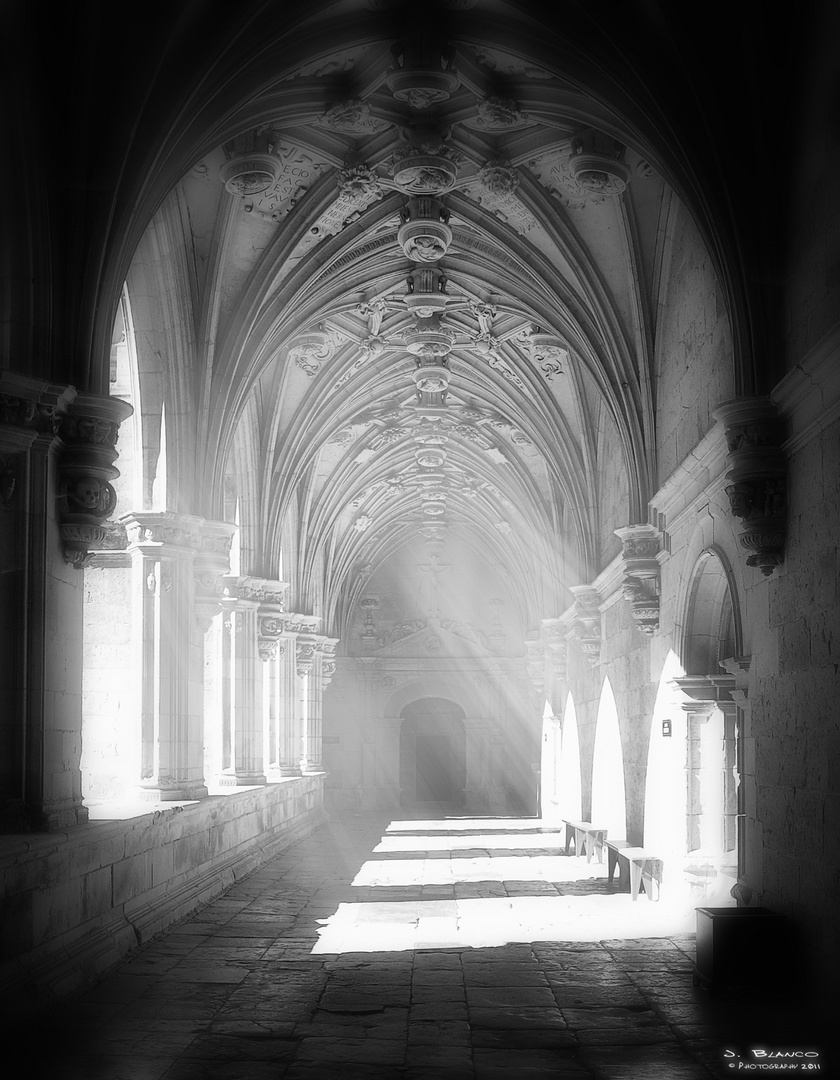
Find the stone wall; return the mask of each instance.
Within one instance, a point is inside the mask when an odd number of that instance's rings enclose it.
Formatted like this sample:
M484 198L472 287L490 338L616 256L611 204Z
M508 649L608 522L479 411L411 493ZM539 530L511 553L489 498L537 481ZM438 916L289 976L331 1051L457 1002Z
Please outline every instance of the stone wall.
M0 928L0 996L5 1008L32 1008L78 989L93 981L135 948L219 894L239 878L309 833L323 821L323 775L312 775L151 812L128 820L95 822L60 833L0 839L0 878L5 883Z
M668 228L671 234L665 246L663 278L658 299L660 313L655 358L655 398L657 410L657 460L660 482L664 481L695 447L710 426L712 410L734 396L732 345L729 319L709 254L688 212L681 208L670 216Z
M840 423L836 422L792 453L789 465L789 533L785 564L767 585L767 625L757 637L761 657L751 694L757 828L763 849L762 875L748 884L759 891L765 904L799 917L818 955L840 957L840 913L835 902L840 886L840 730L837 701L840 664L840 608L838 594L840 515Z

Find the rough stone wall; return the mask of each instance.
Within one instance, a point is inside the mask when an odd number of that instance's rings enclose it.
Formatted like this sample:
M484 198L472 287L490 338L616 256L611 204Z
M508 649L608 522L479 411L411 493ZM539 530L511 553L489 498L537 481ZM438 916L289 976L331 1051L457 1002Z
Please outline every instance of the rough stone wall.
M756 810L763 847L763 878L750 883L757 887L765 904L798 917L814 940L816 955L840 956L840 913L835 902L840 889L840 723L837 701L840 684L840 607L838 597L840 514L840 423L836 423L795 453L789 464L789 532L785 564L767 584L767 623L755 629L755 669L751 715L755 747Z
M660 313L655 354L655 387L657 418L657 449L659 481L663 482L696 445L712 424L711 410L734 396L732 346L729 320L709 255L689 214L682 209L672 219L674 231L668 269L659 299Z

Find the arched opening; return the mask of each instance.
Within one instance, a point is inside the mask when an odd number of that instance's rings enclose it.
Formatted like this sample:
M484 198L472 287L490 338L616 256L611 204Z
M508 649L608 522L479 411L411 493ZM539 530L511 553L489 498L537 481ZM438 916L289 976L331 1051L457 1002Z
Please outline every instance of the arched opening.
M422 698L405 707L401 714L400 741L400 804L403 808L421 811L426 814L455 812L464 808L466 776L466 744L463 709L447 698Z
M595 738L592 786L592 821L607 828L609 839L626 840L626 818L624 761L616 703L609 679L605 679L599 705Z
M737 880L740 847L739 822L742 809L740 741L743 719L735 692L744 690L749 661L744 655L740 613L733 574L724 554L713 545L702 552L696 564L688 593L682 648L685 675L673 680L684 695L683 710L687 718L687 846L705 897L711 889L726 900L729 886Z
M646 776L644 830L643 844L668 860L683 858L687 849L686 812L686 758L687 748L686 715L681 706L681 695L672 681L684 674L678 658L673 651L669 651L661 675L651 720Z

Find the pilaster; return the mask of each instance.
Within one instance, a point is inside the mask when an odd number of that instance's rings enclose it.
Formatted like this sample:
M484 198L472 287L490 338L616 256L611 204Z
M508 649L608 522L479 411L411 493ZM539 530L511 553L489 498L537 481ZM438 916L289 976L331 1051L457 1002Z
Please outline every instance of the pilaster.
M80 567L88 556L83 526L97 537L116 500L109 480L117 475L115 444L120 421L131 412L130 406L116 398L81 396L73 389L3 371L0 377L0 540L3 568L0 597L8 628L0 663L0 688L4 702L0 736L0 829L58 829L88 820L81 789L82 665L82 581L64 562ZM53 631L59 622L68 631L60 636Z
M253 786L265 784L264 757L263 673L258 644L258 613L260 605L253 579L247 576L228 576L223 579L225 592L222 599L223 619L223 652L227 691L223 694L222 727L222 770L218 780L222 786Z
M191 800L205 796L203 718L199 673L194 662L194 556L201 543L201 518L165 512L134 512L123 517L132 569L134 674L138 714L138 781L141 798L151 801Z

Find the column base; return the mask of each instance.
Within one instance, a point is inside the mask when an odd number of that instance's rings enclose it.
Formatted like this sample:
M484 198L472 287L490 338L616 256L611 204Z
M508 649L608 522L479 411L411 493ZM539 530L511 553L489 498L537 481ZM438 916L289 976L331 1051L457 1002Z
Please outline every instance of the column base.
M300 767L296 766L270 766L267 776L269 780L298 777L302 775Z
M161 802L192 801L208 797L208 789L203 783L185 784L175 786L165 785L143 785L138 788L137 795L140 800L146 802Z
M314 774L319 774L325 771L323 766L321 763L313 762L301 763L301 774L305 775Z
M42 806L30 804L24 807L22 818L14 816L12 820L23 823L23 831L36 831L41 832L56 831L82 824L86 824L89 820L89 808L79 804L57 804ZM4 824L3 831L11 831Z
M218 784L223 787L236 787L265 786L267 782L267 777L263 774L229 773L223 773L218 778Z

